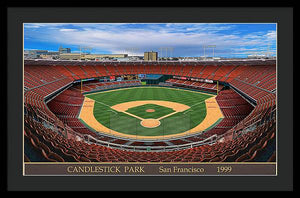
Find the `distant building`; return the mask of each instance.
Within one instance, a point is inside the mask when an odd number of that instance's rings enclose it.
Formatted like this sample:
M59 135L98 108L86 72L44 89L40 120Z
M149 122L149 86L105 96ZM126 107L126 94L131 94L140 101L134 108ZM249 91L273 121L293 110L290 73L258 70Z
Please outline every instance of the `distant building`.
M263 54L259 54L257 55L248 55L248 59L263 59L267 58L267 56Z
M115 59L121 58L125 58L129 55L125 54L86 54L82 57L85 59L94 59L109 58L117 58Z
M142 56L131 56L127 58L130 60L128 61L139 61L144 59L144 57Z
M59 53L62 54L67 53L71 53L71 49L69 48L63 48L61 45L59 48Z
M65 60L80 60L81 58L81 54L77 53L63 53L59 55L60 59Z
M150 52L144 52L144 60L147 61L157 61L158 59L158 52L152 52L154 51Z
M58 59L59 55L59 52L50 52L47 50L24 50L24 58L29 59Z
M29 58L29 50L24 50L24 58L27 59Z
M60 54L60 59L65 60L103 60L116 59L120 59L125 58L129 55L125 54L89 54L71 53L63 53L65 54Z
M24 56L25 58L36 59L40 58L41 55L46 55L48 52L48 50L24 50Z
M41 54L39 58L44 59L58 59L59 57L59 52L49 52L46 54Z

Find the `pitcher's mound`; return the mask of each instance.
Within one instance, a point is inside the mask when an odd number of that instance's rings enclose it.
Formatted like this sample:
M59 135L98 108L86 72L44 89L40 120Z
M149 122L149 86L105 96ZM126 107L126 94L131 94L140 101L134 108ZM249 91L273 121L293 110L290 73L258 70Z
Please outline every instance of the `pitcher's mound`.
M144 119L146 120L142 120L140 124L144 127L149 128L154 128L159 126L160 125L160 121L156 119Z
M153 109L147 109L146 112L155 112L155 110Z

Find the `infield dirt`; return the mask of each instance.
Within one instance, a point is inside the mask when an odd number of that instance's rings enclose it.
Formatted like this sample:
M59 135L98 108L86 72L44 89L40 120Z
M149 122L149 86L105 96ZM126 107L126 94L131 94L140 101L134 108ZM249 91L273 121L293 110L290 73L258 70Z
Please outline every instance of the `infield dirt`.
M133 135L125 134L121 132L110 129L98 122L95 117L93 112L95 101L89 98L85 97L79 117L83 121L90 127L97 131L111 135L129 138L132 139L166 139L176 137L184 136L188 134L197 133L204 130L208 128L217 122L221 118L223 118L223 115L216 101L215 96L205 100L206 108L206 116L200 124L193 128L187 131L181 133L169 135L157 136L149 136ZM155 101L155 103L152 101L132 101L129 102L118 104L111 107L112 109L125 112L131 105L131 107L138 106L144 104L156 104L169 107L175 110L172 114L182 111L186 110L191 107L179 103L175 104L174 102L162 101ZM146 127L152 128L151 124L157 125L158 121L148 122ZM164 119L162 117L159 119L154 119L157 120ZM167 117L171 115L168 113ZM141 119L142 121L146 119Z

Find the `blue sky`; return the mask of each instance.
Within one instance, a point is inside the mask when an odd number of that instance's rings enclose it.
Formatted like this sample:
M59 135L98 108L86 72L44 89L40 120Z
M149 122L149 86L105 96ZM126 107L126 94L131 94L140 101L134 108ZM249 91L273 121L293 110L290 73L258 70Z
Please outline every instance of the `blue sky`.
M272 55L276 55L276 24L229 24L207 23L98 23L26 23L24 26L24 49L43 49L51 51L58 51L59 46L68 47L75 53L79 51L79 46L92 48L92 53L126 53L130 55L143 55L144 51L158 51L161 57L161 47L173 47L172 56L190 57L203 56L204 54L203 46L210 45L217 45L214 50L215 56L222 57L245 57L253 52L260 54L264 54L268 48ZM206 56L212 56L212 49L205 49ZM170 50L168 53L164 50L162 56L171 56Z

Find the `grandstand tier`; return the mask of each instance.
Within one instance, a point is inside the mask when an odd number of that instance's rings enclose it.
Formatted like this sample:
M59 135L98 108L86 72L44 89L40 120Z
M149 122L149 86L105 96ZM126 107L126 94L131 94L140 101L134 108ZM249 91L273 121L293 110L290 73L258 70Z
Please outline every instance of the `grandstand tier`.
M52 61L38 61L26 60L24 68L24 129L25 145L32 147L41 161L58 162L68 161L87 162L180 162L233 161L260 161L269 145L274 144L276 127L276 67L273 61L231 61L219 63L215 62L155 62L151 63L145 62L126 62L122 63L106 62ZM96 133L87 127L77 118L84 99L83 93L133 86L141 86L141 80L109 81L100 82L97 78L102 77L118 76L132 74L158 74L182 77L182 79L176 78L170 78L160 84L164 86L173 86L201 90L205 92L218 93L216 100L225 118L212 128L203 133L176 139L151 141L135 141L128 139ZM27 155L25 160L29 161L34 160ZM80 79L91 79L80 83ZM274 154L269 158L274 160Z

